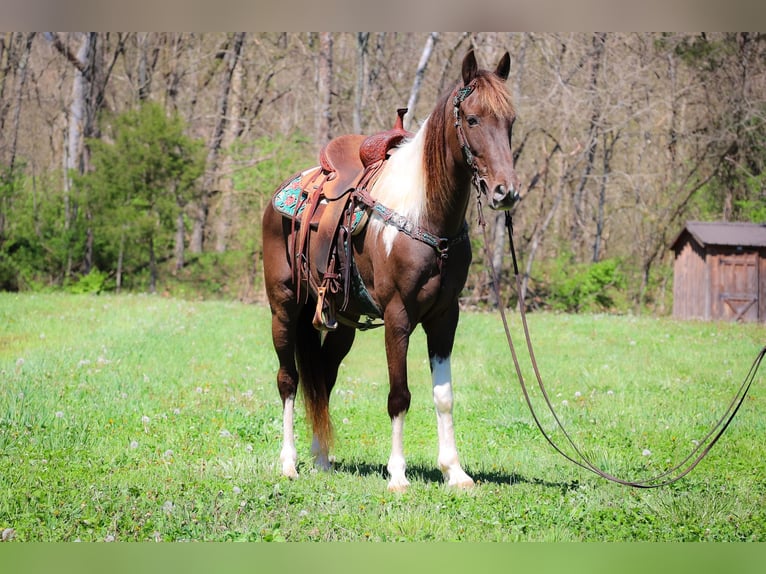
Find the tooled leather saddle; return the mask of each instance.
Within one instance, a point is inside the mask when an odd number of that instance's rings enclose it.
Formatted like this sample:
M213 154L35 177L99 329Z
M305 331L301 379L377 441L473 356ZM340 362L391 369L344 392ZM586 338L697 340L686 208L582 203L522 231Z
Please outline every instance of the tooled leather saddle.
M370 136L352 134L339 136L326 144L319 153L319 166L296 175L277 191L273 200L275 208L291 220L293 239L290 258L298 299L307 300L309 291L317 301L312 325L320 331L331 331L337 329L338 321L361 328L365 325L343 315L347 308L353 291L358 291L360 280L356 275L351 248L351 236L361 231L366 223L370 205L367 190L374 182L392 151L405 139L413 134L403 129L403 118L407 108L397 110L397 118L393 128ZM362 284L361 289L370 303L374 306Z

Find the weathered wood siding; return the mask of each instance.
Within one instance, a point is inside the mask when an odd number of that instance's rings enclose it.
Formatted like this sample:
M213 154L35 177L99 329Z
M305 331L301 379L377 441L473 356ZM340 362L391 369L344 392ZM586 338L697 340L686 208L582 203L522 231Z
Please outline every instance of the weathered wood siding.
M759 321L759 258L757 252L748 252L736 253L731 250L711 249L709 254L711 274L712 296L712 305L711 314L713 318L731 321Z
M680 318L710 320L710 283L706 258L703 248L689 236L677 254L674 263L674 283L673 316Z

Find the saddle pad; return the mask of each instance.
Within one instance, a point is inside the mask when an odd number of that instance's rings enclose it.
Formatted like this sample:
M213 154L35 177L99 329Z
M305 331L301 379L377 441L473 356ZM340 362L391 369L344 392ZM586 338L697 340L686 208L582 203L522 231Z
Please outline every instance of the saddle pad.
M303 180L307 175L311 175L314 170L309 171L299 174L276 192L273 198L273 204L276 211L285 217L299 221L306 205L303 202L308 194L304 189ZM353 234L359 225L365 219L365 209L362 207L357 207L354 213L354 218L352 222L351 231Z

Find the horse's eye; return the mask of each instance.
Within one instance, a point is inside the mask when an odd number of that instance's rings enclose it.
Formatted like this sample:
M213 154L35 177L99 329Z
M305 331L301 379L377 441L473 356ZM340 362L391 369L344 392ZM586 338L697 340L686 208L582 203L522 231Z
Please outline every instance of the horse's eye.
M475 126L479 124L479 120L478 117L474 116L468 116L467 118L467 122L469 126Z

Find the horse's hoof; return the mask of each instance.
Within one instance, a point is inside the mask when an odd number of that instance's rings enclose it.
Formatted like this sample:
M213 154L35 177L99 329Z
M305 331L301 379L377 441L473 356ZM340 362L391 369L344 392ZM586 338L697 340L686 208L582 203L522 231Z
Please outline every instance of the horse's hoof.
M466 479L451 481L447 484L452 488L463 490L469 490L475 487L475 483L470 477L466 476Z
M448 474L445 472L445 478L449 487L464 490L472 489L475 485L473 479L463 471L459 470Z
M410 482L404 477L396 478L397 479L392 478L388 484L388 492L405 492L408 488L410 486Z
M323 457L315 459L315 468L319 471L324 472L328 472L332 470L334 461L330 458Z
M290 479L298 479L298 474L294 465L290 464L285 464L282 468L282 475Z

